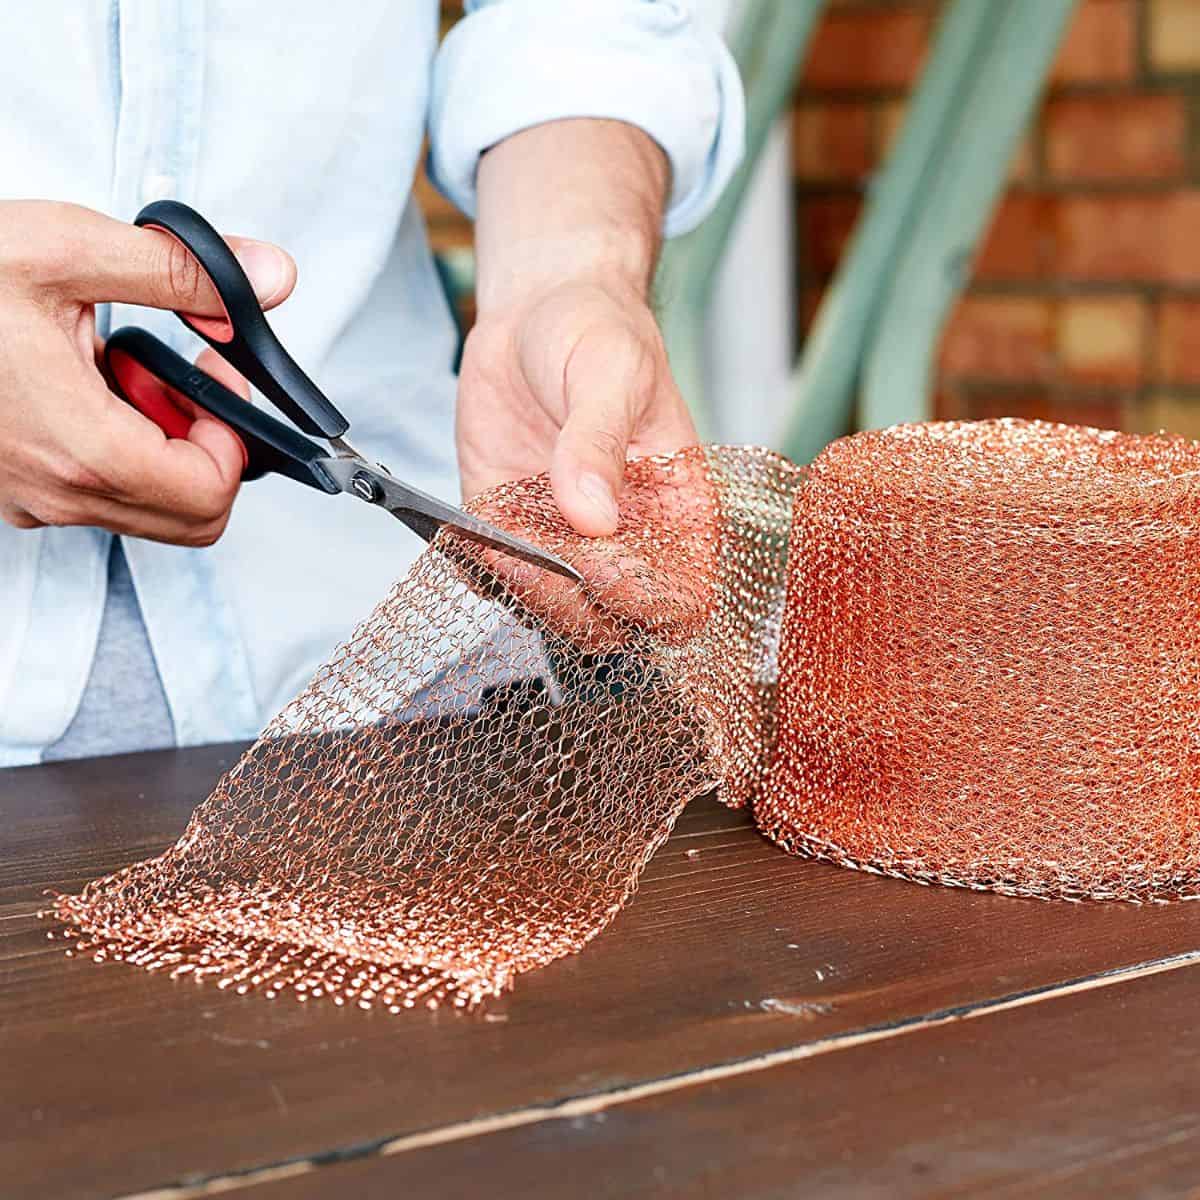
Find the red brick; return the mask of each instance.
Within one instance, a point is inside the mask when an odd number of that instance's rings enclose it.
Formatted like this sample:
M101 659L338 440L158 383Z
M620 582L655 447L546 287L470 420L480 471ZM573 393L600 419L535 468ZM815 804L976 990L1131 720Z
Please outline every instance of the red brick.
M1200 9L1195 0L1150 0L1148 30L1149 54L1152 67L1157 71L1176 73L1181 72L1194 73L1200 70Z
M417 174L414 189L427 224L429 240L433 249L439 252L471 246L474 240L470 221L465 217L432 186L422 168Z
M1085 0L1073 17L1051 74L1052 83L1096 82L1129 80L1134 76L1136 55L1136 15L1133 0Z
M940 364L943 375L1010 380L1040 380L1051 374L1054 366L1054 309L1051 300L1034 297L969 295L962 300L954 311L943 338Z
M1058 268L1064 276L1091 280L1158 279L1164 271L1162 234L1168 199L1165 195L1093 195L1064 197L1059 204Z
M1193 397L1160 392L1155 393L1131 407L1126 427L1135 432L1165 432L1178 434L1200 441L1200 403Z
M875 133L876 138L874 152L877 159L882 160L891 149L900 131L907 113L908 105L907 98L892 98L884 101L878 105L875 121L876 126Z
M1200 189L1192 188L1174 193L1168 202L1166 226L1164 232L1164 254L1166 265L1164 276L1167 282L1182 284L1200 284L1200 193Z
M1177 94L1141 95L1128 93L1108 96L1074 96L1053 98L1045 107L1043 121L1047 169L1051 175L1074 180L1104 180L1134 178L1167 178L1183 173L1186 166L1187 115L1183 97Z
M934 388L931 411L934 420L956 420L962 417L962 405L959 391L951 384L938 381Z
M1111 281L1138 280L1183 283L1200 283L1200 190L1183 190L1155 195L1124 194L1061 197L1058 206L1058 273L1068 278Z
M1054 199L1029 192L1011 192L1003 198L995 214L974 267L976 277L985 280L1011 280L1038 279L1047 275L1052 264L1055 229Z
M1200 384L1200 299L1184 298L1171 298L1164 301L1160 308L1156 325L1156 374L1161 381L1178 384Z
M1145 300L1135 295L1114 296L1072 297L1062 302L1058 313L1056 342L1059 360L1066 376L1080 382L1113 385L1132 385L1139 382L1143 373L1147 319Z
M927 47L931 13L926 9L865 7L826 10L817 28L807 58L803 81L805 87L820 89L885 89L909 86L917 76Z
M805 198L801 201L799 216L802 261L806 268L805 275L818 280L828 277L836 267L856 222L862 201L856 194Z
M1124 406L1120 395L1076 394L1057 389L1012 393L1006 390L988 391L975 391L956 397L954 404L960 418L979 420L1003 417L1049 420L1070 424L1088 425L1103 428L1121 428L1124 418Z
M430 181L422 164L417 171L414 183L414 189L421 208L427 220L461 218L461 214L457 208L436 189Z
M804 103L798 106L793 116L793 161L798 177L808 181L853 181L861 178L871 169L873 157L872 113L866 104L837 102L833 103Z
M1033 391L1026 393L1016 394L1000 391L994 393L984 391L974 393L964 399L963 414L967 419L980 420L1007 417L1014 417L1030 419L1055 419L1052 400L1049 391Z
M473 245L473 234L471 225L464 218L452 221L431 222L427 229L430 246L435 253L440 254L452 251L470 249Z

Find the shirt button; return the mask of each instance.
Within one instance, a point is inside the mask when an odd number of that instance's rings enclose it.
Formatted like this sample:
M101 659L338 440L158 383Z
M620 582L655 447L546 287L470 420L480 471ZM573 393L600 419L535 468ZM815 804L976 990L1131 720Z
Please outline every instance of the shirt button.
M176 182L173 176L161 173L147 173L142 179L141 195L142 203L146 204L156 201L174 198Z

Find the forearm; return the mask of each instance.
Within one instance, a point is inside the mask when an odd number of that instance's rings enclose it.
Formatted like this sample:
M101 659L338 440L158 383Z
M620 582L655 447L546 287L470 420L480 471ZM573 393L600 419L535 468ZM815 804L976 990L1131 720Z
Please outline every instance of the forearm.
M477 302L480 314L501 311L530 295L570 280L587 279L644 297L648 294L657 258L670 172L665 154L645 132L624 122L598 119L571 119L540 124L505 139L482 156L478 169Z

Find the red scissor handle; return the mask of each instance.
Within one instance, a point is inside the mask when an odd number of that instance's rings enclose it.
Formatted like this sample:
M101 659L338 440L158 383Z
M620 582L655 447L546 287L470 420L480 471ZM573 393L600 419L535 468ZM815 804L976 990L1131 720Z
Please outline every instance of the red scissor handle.
M192 364L144 329L126 326L110 335L105 346L105 361L117 394L158 426L168 437L187 438L197 407L225 422L241 441L245 458L244 480L252 480L268 473L281 474L331 494L342 491L321 465L329 456L326 449L249 403Z

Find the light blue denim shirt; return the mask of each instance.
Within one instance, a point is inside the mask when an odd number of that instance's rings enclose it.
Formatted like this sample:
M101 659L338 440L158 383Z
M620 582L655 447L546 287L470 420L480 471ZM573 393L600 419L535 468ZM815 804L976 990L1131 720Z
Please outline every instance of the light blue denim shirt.
M194 205L223 230L274 241L291 251L300 268L296 293L270 318L282 339L351 421L354 441L414 485L447 498L458 497L452 436L455 333L410 188L424 135L429 132L434 179L453 200L470 213L477 159L488 146L530 124L571 116L613 117L639 125L665 147L674 172L667 233L687 230L706 213L742 154L742 99L735 69L718 38L698 24L680 0L477 0L438 50L436 0L360 0L340 7L323 0L73 0L69 3L4 4L0 27L6 50L0 95L0 197L63 198L130 220L150 200L174 196ZM333 647L401 575L422 546L387 515L270 477L241 489L225 536L201 551L124 538L124 549L179 745L249 737L304 684ZM19 531L0 524L0 766L34 762L69 726L88 678L105 601L110 534L86 527ZM117 306L100 314L100 332L136 321L192 356L201 346L170 314Z

